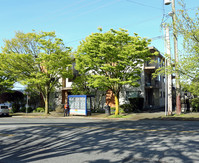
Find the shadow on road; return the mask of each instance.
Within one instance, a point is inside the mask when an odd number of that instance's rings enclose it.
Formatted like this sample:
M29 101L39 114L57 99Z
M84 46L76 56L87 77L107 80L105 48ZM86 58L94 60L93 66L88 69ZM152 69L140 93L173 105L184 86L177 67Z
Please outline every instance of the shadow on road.
M27 123L1 123L0 126L0 150L0 162L24 162L45 161L49 159L55 160L58 158L65 158L68 160L61 160L61 162L71 162L70 159L74 159L73 162L101 163L118 162L175 162L199 162L199 144L198 137L199 139L198 123L194 125L190 122L185 122L163 121L162 122L154 120L150 121L146 120L132 121L104 121L65 123L45 123L33 122ZM3 129L3 126L7 125L9 126Z

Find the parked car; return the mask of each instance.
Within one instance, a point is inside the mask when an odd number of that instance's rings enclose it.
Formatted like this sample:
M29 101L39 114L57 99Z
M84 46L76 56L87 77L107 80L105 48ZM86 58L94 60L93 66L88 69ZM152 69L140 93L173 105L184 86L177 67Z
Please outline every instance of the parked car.
M8 105L2 104L0 104L0 116L9 116L9 109Z

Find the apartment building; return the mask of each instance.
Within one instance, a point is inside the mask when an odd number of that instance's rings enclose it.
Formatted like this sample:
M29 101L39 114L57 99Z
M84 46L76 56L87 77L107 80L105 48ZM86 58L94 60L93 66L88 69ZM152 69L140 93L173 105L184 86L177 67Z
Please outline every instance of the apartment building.
M145 98L144 107L147 108L153 108L164 107L165 103L165 78L166 77L159 75L155 78L153 78L153 74L156 70L164 65L164 58L158 51L155 47L150 47L151 54L152 52L153 54L156 50L158 53L158 55L157 56L153 56L151 57L151 61L147 61L143 66L144 82L142 85L144 89L143 88L144 100Z

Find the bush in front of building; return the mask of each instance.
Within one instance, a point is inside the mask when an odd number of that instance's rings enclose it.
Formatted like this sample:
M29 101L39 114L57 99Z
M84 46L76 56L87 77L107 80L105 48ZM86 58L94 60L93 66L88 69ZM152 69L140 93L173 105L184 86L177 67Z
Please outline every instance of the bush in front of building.
M137 98L129 98L130 104L132 108L132 111L138 111L143 110L144 102L144 98L140 97L135 97Z
M20 110L20 104L15 103L14 102L12 106L13 112L14 113L21 111Z
M198 112L199 108L199 98L195 98L191 99L191 106L193 110L193 111Z
M26 112L26 107L24 106L20 108L20 112Z
M36 108L33 112L34 113L41 113L45 111L46 110L42 107L40 107Z
M22 112L26 113L26 107L24 106L20 108L20 112ZM33 111L32 107L28 107L27 109L27 113L31 113Z
M133 112L132 105L130 104L122 104L124 105L120 105L120 109L121 107L120 111L121 109L124 113L128 113Z
M116 108L115 107L111 107L110 109L110 113L113 114L115 114L115 110ZM119 113L123 114L126 113L123 108L119 107Z

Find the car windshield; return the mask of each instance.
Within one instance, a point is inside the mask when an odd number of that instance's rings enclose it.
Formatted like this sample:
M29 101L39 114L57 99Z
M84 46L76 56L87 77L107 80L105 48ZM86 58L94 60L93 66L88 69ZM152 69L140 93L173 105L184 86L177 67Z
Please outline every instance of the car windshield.
M1 106L1 109L8 109L8 106Z

